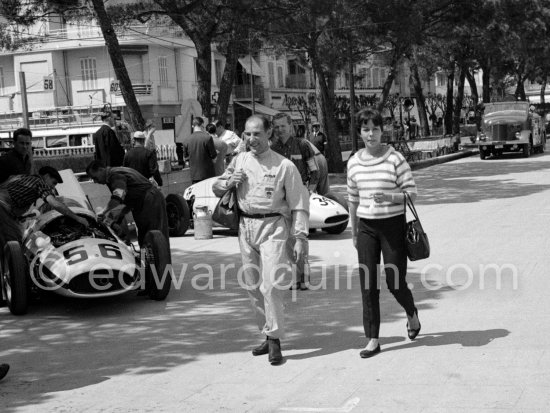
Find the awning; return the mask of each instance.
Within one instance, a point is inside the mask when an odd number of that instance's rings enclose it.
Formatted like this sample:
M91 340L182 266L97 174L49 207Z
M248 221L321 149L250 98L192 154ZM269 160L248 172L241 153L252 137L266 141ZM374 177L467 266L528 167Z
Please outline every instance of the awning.
M263 114L269 116L274 116L281 112L276 110L260 104L256 103L255 102L254 108L255 112ZM247 102L248 103L244 103L239 101L235 101L233 102L252 111L252 104Z
M250 74L251 66L251 60L252 62L252 75L254 76L258 76L265 77L265 75L261 67L256 63L255 59L250 59L250 55L245 57L237 59L241 65L246 72L246 73Z

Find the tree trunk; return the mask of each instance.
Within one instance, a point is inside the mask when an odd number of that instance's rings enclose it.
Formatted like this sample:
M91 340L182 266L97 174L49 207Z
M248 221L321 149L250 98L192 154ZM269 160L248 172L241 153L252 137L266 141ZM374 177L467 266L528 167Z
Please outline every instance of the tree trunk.
M462 107L464 96L464 87L467 68L463 64L460 68L459 80L457 90L456 104L454 108L453 115L453 134L460 134L460 121L461 117Z
M321 62L317 60L318 58L310 53L313 68L316 74L318 93L317 115L319 122L327 133L328 152L327 161L330 172L343 172L343 166L341 150L336 122L334 114L334 80L327 76L322 69ZM332 94L330 89L332 84Z
M234 85L237 71L238 59L238 54L237 50L234 46L232 41L228 46L228 51L226 55L225 67L221 81L219 95L217 104L218 106L218 119L225 123L226 121L229 104L231 97L233 86Z
M483 103L490 103L491 99L491 86L490 82L491 78L490 76L491 74L490 61L481 61L480 66L482 71L482 75L483 91L482 93Z
M417 110L419 117L420 130L421 130L423 136L429 136L429 126L427 118L425 98L423 92L420 76L416 59L416 52L414 52L411 61L411 69L413 76L413 87L415 91L416 97L417 106Z
M384 83L381 96L380 101L377 107L378 111L382 112L390 92L396 74L397 68L398 58L397 51L394 51L390 64L390 67L388 75ZM392 115L393 117L393 110Z
M455 65L453 61L450 67L447 72L447 84L446 103L445 120L444 118L445 128L445 134L453 134L453 122L454 94L454 73Z
M542 78L542 80L540 92L540 101L541 105L544 105L545 103L545 91L547 83L547 77L545 73Z
M352 145L352 155L357 151L357 134L355 122L355 114L356 110L355 105L355 83L354 71L353 54L351 38L348 36L348 53L349 51L348 60L349 68L350 90L350 124L349 129L350 137Z
M92 0L96 16L100 25L107 49L117 78L126 107L128 113L129 121L134 130L141 131L145 128L145 122L139 104L135 96L131 81L128 74L117 37L109 17L107 14L102 0Z
M198 34L192 34L191 38L195 46L197 53L197 77L198 81L197 98L198 102L201 104L203 116L210 120L211 116L211 88L212 66L212 57L211 44L209 40L203 40Z
M474 74L468 69L466 69L466 78L468 81L470 88L473 101L474 111L477 106L479 102L479 96L476 83Z

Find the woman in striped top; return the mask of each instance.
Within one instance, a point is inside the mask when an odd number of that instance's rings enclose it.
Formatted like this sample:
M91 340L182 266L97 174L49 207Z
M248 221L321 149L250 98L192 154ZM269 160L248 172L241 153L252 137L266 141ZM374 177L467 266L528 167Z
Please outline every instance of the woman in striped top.
M404 191L414 199L417 191L410 167L402 155L391 147L381 143L383 120L379 112L368 107L357 113L357 124L360 129L360 134L365 144L365 149L359 150L348 162L347 181L351 222L354 245L358 251L359 269L363 308L363 322L365 334L368 340L367 347L359 354L363 358L371 357L380 352L379 337L380 320L379 289L380 256L383 256L387 284L390 291L405 310L408 318L407 328L409 337L412 341L420 332L420 324L412 294L406 282L407 262L405 239Z

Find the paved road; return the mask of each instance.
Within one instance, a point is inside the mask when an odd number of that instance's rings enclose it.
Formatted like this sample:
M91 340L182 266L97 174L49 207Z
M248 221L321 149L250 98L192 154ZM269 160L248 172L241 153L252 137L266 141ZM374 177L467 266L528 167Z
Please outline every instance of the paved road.
M414 172L421 191L418 208L434 249L430 260L410 264L410 279L423 328L418 340L412 343L406 338L405 315L384 287L381 294L383 321L381 332L382 353L371 360L360 359L358 353L365 343L361 325L361 305L356 272L347 273L347 266L357 260L347 231L338 237L319 233L312 235L311 250L314 283L323 286L323 265L327 266L325 289L298 293L296 302L289 291L287 306L291 334L282 344L287 363L276 368L269 365L265 357L251 357L250 348L260 342L244 292L239 288L234 268L221 278L222 265L239 264L237 239L218 234L213 240L197 241L191 236L171 240L178 272L184 276L180 291L173 291L166 302L158 303L133 295L101 301L47 301L19 319L0 308L0 361L12 363L10 375L0 383L0 412L23 411L89 412L96 411L246 412L550 412L550 327L548 308L550 253L550 155L538 155L527 159L512 157L484 161L471 157ZM208 286L208 269L200 264L213 265L212 286ZM501 286L496 286L496 270L501 271Z

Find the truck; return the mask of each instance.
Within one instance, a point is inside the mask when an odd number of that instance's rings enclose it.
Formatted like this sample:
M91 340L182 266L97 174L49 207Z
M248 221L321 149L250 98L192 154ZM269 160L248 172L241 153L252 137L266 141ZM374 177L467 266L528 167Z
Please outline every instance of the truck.
M528 157L532 154L545 152L546 138L543 118L530 110L529 102L496 102L486 104L482 120L481 129L477 137L476 143L479 148L480 159L484 160L489 156L499 156L506 152L517 152L522 153L524 157Z

